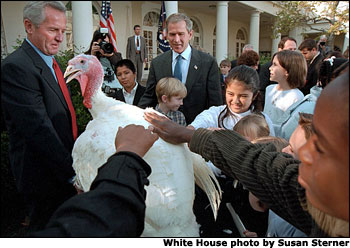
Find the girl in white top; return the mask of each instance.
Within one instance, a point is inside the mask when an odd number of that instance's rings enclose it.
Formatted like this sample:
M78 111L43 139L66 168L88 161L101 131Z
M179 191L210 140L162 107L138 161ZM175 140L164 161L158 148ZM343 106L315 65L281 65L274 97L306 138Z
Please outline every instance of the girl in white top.
M233 68L226 77L225 84L225 94L226 104L219 106L213 106L199 114L195 119L188 127L192 129L205 128L216 129L223 128L232 130L238 121L245 116L255 113L262 113L269 127L271 137L275 135L272 122L268 116L260 111L262 107L257 105L262 101L257 100L260 94L258 89L259 81L259 76L255 69L245 65L240 65ZM219 177L227 177L209 161L207 163L210 169Z
M272 120L276 135L279 135L278 129L282 124L280 120L281 117L288 108L296 102L301 101L304 97L303 93L297 88L303 86L306 80L307 68L306 60L300 52L288 50L283 50L273 55L272 64L270 68L270 80L278 82L278 84L269 85L266 89L264 111Z
M234 125L243 117L255 112L259 112L263 109L258 106L259 101L258 100L259 92L258 88L259 82L259 76L255 70L245 65L241 65L235 67L230 71L225 80L226 92L226 104L219 106L213 106L199 114L195 119L188 127L196 129L201 128L218 128L233 129ZM270 118L264 112L263 114L269 126L271 136L275 135Z

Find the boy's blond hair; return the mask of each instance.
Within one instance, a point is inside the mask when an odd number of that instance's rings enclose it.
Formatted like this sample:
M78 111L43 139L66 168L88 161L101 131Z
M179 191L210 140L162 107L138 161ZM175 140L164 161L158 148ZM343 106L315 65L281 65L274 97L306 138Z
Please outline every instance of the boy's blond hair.
M187 94L187 90L185 86L181 81L176 78L170 77L166 77L159 80L156 86L156 92L158 103L164 102L162 100L162 96L164 95L170 98L174 96L179 96L183 98L185 98Z
M265 118L262 114L253 114L253 113L248 115L241 118L236 124L233 128L233 130L237 132L249 140L253 140L259 137L267 136L270 134L270 130Z

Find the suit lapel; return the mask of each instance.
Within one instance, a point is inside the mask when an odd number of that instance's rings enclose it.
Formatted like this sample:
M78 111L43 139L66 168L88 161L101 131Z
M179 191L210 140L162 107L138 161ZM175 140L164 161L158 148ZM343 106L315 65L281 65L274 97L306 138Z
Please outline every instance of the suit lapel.
M166 68L165 74L168 75L169 75L173 76L172 69L172 50L168 51L168 54L165 55L164 58L163 62L164 68Z
M159 65L159 70L155 69L156 70L158 75L158 72L161 77L160 78L156 78L157 80L157 81L164 77L173 77L172 66L172 50L170 50L160 55L159 61L157 61L157 65Z
M135 95L133 102L134 106L135 104L136 106L139 101L144 92L144 91L141 90L141 86L139 84L136 90Z
M192 51L191 58L186 81L186 86L188 93L187 93L188 95L191 90L191 89L195 82L197 82L199 76L201 71L201 63L200 56L197 50L192 48Z
M124 97L123 90L124 89L119 89L117 92L117 99L120 99L120 101L126 102Z
M29 56L32 60L34 65L39 69L43 79L46 81L48 86L55 92L66 109L69 110L66 102L60 87L56 81L50 69L40 56L31 46L27 41L24 41L22 45L22 46L24 50Z

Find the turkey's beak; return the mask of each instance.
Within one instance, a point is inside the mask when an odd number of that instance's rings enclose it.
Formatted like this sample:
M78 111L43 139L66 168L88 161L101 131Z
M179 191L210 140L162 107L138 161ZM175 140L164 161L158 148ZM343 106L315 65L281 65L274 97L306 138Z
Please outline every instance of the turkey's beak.
M79 69L75 69L74 66L70 65L66 68L66 70L64 74L64 78L68 77L68 79L66 80L66 84L67 83L76 78L77 74L80 70Z

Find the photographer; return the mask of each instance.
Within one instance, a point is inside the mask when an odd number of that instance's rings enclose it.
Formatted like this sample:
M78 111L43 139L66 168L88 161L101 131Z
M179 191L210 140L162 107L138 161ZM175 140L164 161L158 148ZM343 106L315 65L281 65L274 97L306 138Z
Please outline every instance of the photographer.
M110 93L110 89L117 88L121 88L121 86L117 80L114 74L116 64L122 59L122 54L118 52L115 52L113 46L110 42L111 39L106 28L100 28L94 32L92 39L89 50L84 54L92 55L96 56L101 63L105 71L105 76L104 80L105 82L102 87L104 92L108 94Z
M327 54L331 51L330 47L326 45L327 41L327 36L325 35L321 35L318 43L318 51L324 56L322 57L326 57Z

